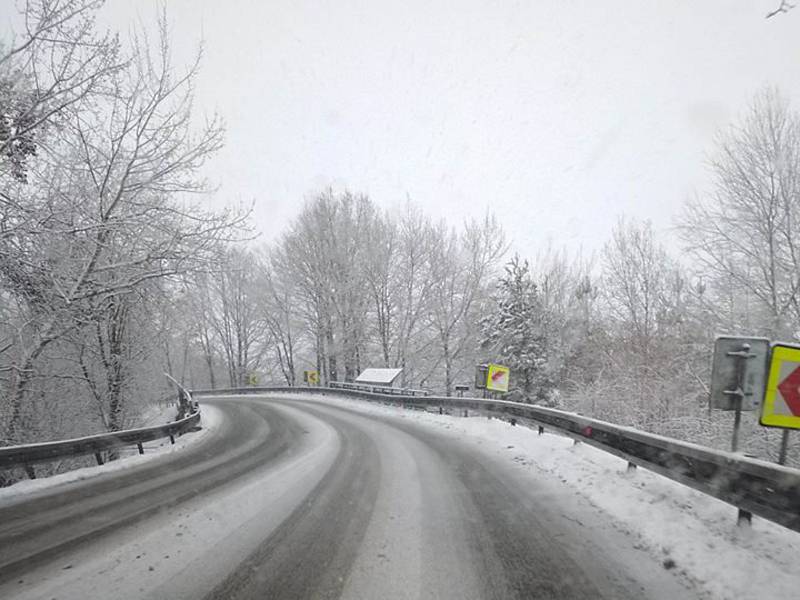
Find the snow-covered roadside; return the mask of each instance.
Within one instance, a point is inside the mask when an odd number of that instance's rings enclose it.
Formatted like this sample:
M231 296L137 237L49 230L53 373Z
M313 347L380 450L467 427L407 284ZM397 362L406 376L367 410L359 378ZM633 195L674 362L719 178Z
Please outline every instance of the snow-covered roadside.
M170 402L166 404L162 403L157 403L151 404L145 409L140 417L140 424L136 427L145 427L154 426L174 420L177 415L177 409L175 403Z
M22 496L46 490L77 481L81 481L106 474L132 468L171 453L181 451L199 442L206 436L218 429L224 417L221 411L214 406L205 405L201 406L201 429L195 432L190 432L175 438L175 444L171 444L169 438L143 443L144 455L138 455L138 449L134 446L121 449L121 458L101 466L84 467L49 477L32 480L23 480L4 488L0 488L0 506L10 503ZM169 407L168 411L157 408L146 415L146 426L156 425L173 416L174 407Z
M541 478L542 474L556 478L587 500L616 528L629 536L633 546L647 551L667 569L675 569L707 597L717 599L783 599L797 597L800 581L796 558L800 553L800 534L754 516L752 528L736 527L736 508L644 469L627 474L625 461L585 444L574 445L572 439L549 433L539 436L536 431L523 427L513 427L504 421L482 417L466 418L429 413L373 404L358 400L308 396L310 400L340 406L383 417L392 417L433 427L511 463L523 477Z

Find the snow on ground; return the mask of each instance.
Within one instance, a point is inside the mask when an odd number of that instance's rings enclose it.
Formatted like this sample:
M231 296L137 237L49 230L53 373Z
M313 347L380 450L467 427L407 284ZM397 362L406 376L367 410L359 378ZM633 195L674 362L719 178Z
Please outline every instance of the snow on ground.
M168 402L166 403L156 403L148 405L140 417L141 424L136 427L146 427L155 426L172 421L177 417L177 409L174 402Z
M222 412L214 406L205 405L201 406L201 429L195 432L189 432L175 438L175 445L171 444L169 438L165 438L143 443L144 455L139 455L136 446L120 448L120 459L102 465L80 468L48 477L31 480L22 480L8 487L0 488L0 505L11 503L20 496L51 489L64 484L85 480L105 474L135 467L144 463L184 449L197 443L210 433L217 430L223 418ZM167 408L155 406L146 412L143 427L158 425L174 419L175 408L171 406Z
M642 468L627 474L625 461L586 444L574 444L572 439L551 433L539 436L536 431L500 420L477 416L468 418L435 414L369 403L360 400L307 396L316 401L338 405L378 416L389 416L437 428L443 432L513 463L523 476L538 477L543 475L555 477L585 498L619 529L630 537L633 546L649 552L667 569L675 569L708 597L716 599L797 599L800 588L800 568L796 565L800 552L800 534L754 516L752 528L736 526L736 509L730 505Z

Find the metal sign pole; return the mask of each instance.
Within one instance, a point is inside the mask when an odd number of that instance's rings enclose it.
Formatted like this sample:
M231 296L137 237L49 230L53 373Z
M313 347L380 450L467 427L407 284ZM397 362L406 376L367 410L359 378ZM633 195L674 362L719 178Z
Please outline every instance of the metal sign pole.
M724 392L734 397L734 406L735 410L734 425L732 436L731 451L736 452L738 448L738 441L741 422L741 414L743 402L745 395L745 387L748 359L756 355L749 352L751 348L750 344L744 343L739 351L726 353L730 356L737 357L737 389ZM751 524L752 518L752 513L738 508L737 521L738 526Z
M778 464L785 465L787 455L789 435L790 429L783 429L778 461Z
M750 353L751 346L747 343L743 343L739 351L727 352L728 356L737 357L737 386L735 390L727 390L723 393L733 397L735 414L734 421L734 426L732 436L731 451L736 452L738 448L738 444L739 432L741 424L741 413L745 391L744 392L747 369L747 363L748 359L756 355Z
M738 446L738 441L739 433L741 422L741 398L736 400L737 406L735 410L733 433L732 432L731 451L736 453Z

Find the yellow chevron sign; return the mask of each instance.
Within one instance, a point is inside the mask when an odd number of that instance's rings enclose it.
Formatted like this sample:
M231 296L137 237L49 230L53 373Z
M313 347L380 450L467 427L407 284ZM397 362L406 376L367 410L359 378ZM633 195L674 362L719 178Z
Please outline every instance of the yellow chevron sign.
M792 429L800 429L800 348L776 343L773 347L760 423L764 426Z
M487 390L499 392L508 393L510 376L510 369L506 366L495 364L489 364L487 373L486 388Z

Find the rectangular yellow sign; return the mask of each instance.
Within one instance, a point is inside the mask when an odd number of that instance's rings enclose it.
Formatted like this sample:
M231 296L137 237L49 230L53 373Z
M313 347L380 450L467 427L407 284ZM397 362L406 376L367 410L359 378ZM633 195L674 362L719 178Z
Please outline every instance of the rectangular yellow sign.
M760 421L763 426L793 429L800 429L800 348L781 344L775 344L772 349L770 364L764 400Z
M486 387L487 390L499 392L508 392L509 387L510 371L508 367L496 364L489 364L487 372Z

